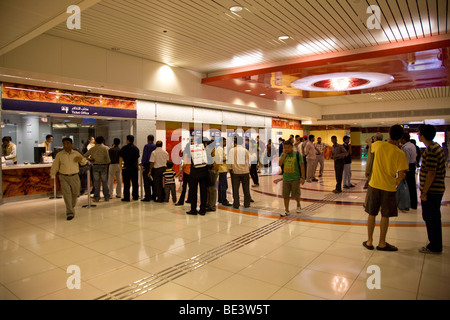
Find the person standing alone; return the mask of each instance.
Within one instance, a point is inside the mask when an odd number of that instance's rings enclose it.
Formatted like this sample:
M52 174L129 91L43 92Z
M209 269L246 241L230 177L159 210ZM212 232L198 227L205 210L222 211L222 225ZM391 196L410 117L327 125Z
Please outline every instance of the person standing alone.
M299 152L294 152L292 143L289 140L284 143L283 152L280 158L279 163L284 166L283 179L283 187L282 191L284 200L285 210L285 214L279 214L283 217L290 215L289 206L291 196L296 200L297 204L297 208L296 212L300 214L301 206L300 202L301 192L300 185L305 183L305 171L303 162L303 158Z
M336 187L334 191L333 189L333 193L341 193L342 191L342 180L344 168L344 159L347 153L347 150L341 145L337 143L337 137L332 135L331 140L333 145L332 148L332 152L331 150L332 155L331 158L334 159L334 165L336 181Z
M356 186L351 183L351 179L352 173L351 175L352 151L351 146L349 142L350 142L350 137L344 135L343 140L343 147L346 149L347 153L345 157L344 158L344 163L343 180L343 184L344 188L348 189L349 188L354 187Z
M77 151L73 150L73 141L69 138L63 138L63 150L57 153L52 165L50 173L51 178L55 180L57 172L58 173L66 209L66 216L67 220L72 220L75 215L75 208L80 191L80 179L78 174L79 172L79 165L85 165L88 161Z

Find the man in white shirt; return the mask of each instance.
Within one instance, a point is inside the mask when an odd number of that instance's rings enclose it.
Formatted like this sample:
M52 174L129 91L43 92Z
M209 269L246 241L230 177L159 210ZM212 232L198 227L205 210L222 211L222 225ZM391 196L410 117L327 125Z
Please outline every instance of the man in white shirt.
M190 172L189 183L190 201L191 209L185 214L194 215L199 214L203 216L206 214L207 208L207 191L209 182L208 169L208 158L206 148L207 139L204 139L200 136L194 137L194 143L190 147L191 170ZM198 211L197 209L198 191L200 188L200 207Z
M47 135L46 136L46 140L38 145L38 147L45 147L46 153L46 155L48 155L52 154L52 151L50 145L53 141L53 135L49 135L51 134Z
M226 138L222 138L222 145L217 148L215 152L216 162L219 166L219 173L218 196L218 202L225 206L231 206L227 199L227 191L228 187L227 176L228 172L227 163L227 155ZM255 171L257 170L255 164Z
M72 139L68 138L63 138L63 151L58 152L52 165L50 174L51 178L55 179L58 172L59 172L59 178L66 208L66 212L67 220L73 220L75 213L74 209L77 202L77 199L80 193L80 181L78 173L79 171L79 164L85 165L87 161L79 152L72 149Z
M164 193L163 184L163 174L167 168L167 161L169 161L169 156L168 152L162 149L163 143L159 139L156 143L156 149L152 153L150 157L150 166L149 171L153 178L156 190L157 197L156 202L164 202L165 197Z
M301 143L298 148L298 152L302 155L305 168L306 172L304 173L307 174L307 161L306 152L305 148L308 142L308 136L306 135L304 135L302 139L303 139Z
M319 177L322 177L324 168L324 152L325 148L329 147L329 145L325 143L323 143L321 137L318 137L317 139L317 143L314 143L314 146L317 152L316 153L316 158L314 166L314 176L318 165L319 163L320 165Z
M301 139L300 135L296 135L295 138L295 140L293 142L293 151L294 153L299 152L300 152L301 155L302 153L301 147L302 141L302 137Z
M404 132L401 142L402 146L402 150L405 154L409 165L409 168L406 173L406 181L409 189L410 199L410 208L416 210L417 208L417 198L416 175L415 177L416 169L416 158L417 154L415 145L410 142L410 136L408 132Z
M230 150L227 163L228 167L230 170L232 183L233 197L233 208L238 209L240 204L239 191L239 187L242 182L242 186L244 195L244 207L246 208L250 207L251 198L249 186L249 152L243 145L243 138L235 135L234 140L234 147Z

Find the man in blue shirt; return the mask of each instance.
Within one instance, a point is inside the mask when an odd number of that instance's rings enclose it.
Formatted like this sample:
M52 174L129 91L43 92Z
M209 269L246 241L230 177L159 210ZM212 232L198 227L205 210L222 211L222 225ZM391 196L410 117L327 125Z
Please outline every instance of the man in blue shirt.
M153 196L156 196L154 185L149 175L150 163L150 158L151 154L156 148L154 141L154 136L149 134L147 138L148 142L144 147L141 162L141 169L143 172L144 191L145 193L144 199L140 200L142 201L149 202L152 198L152 188L153 190Z

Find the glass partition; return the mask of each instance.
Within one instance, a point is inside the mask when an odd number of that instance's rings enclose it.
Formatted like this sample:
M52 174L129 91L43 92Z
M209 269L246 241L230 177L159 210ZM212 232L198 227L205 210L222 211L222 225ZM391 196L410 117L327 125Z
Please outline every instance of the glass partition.
M125 143L126 136L133 133L135 119L99 118L90 118L65 116L44 116L28 113L3 111L1 114L1 137L7 136L11 137L11 142L16 145L18 164L29 163L34 163L34 148L45 141L47 135L53 135L53 141L50 146L51 151L57 148L62 148L62 139L65 137L71 137L74 143L74 148L82 152L83 148L89 141L90 137L103 136L106 140L105 144L110 147L115 137L121 139L121 146Z

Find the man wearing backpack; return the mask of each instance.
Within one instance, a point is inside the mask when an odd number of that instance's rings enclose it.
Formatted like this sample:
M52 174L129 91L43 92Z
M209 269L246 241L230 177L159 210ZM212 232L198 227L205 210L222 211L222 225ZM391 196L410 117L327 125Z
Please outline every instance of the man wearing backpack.
M301 192L300 187L300 183L302 186L305 182L305 170L303 160L301 155L297 152L293 152L293 146L292 141L288 140L284 142L283 151L279 161L279 164L284 166L283 177L283 194L285 209L285 213L279 216L285 217L289 215L289 204L291 195L297 202L297 208L296 212L300 213L301 208L300 201Z

